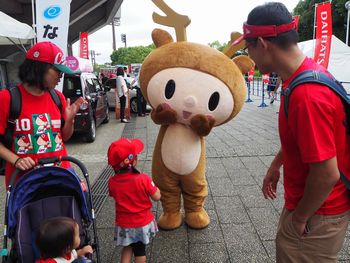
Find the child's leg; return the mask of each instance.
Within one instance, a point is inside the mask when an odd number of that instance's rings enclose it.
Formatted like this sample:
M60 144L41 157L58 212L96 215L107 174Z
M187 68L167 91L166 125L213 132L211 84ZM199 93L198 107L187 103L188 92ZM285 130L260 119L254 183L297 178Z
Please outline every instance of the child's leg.
M121 263L130 263L132 258L132 253L133 251L131 246L129 245L130 246L123 247L121 254Z
M135 258L135 263L146 263L146 259L145 244L142 243L142 242L139 242L131 244L132 250L134 254Z

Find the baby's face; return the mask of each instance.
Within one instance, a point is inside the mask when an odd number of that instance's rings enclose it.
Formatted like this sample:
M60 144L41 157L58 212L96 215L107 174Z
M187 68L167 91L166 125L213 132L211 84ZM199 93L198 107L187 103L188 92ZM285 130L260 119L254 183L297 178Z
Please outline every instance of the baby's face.
M187 68L169 68L161 71L154 75L149 82L147 89L147 94L149 101L153 108L157 108L158 105L165 103L169 105L171 109L176 110L179 122L189 126L191 118L199 114L212 117L215 119L215 126L219 125L229 118L234 108L234 102L232 94L226 84L219 79L209 74Z

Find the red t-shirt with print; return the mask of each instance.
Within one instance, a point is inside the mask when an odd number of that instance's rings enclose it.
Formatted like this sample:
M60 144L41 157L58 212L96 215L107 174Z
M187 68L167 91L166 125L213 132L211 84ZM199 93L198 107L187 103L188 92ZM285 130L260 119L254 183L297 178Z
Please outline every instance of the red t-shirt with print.
M47 92L40 96L35 96L27 92L22 84L18 86L21 94L22 106L20 115L16 122L13 138L12 151L20 157L30 157L34 160L41 158L59 156L66 156L67 152L62 139L61 132L61 113L57 106L51 97L51 95ZM7 120L9 116L10 102L10 93L6 90L2 90L0 93L0 135L4 135L7 125ZM10 177L14 170L14 166L7 162L5 171L6 181L6 185L8 185ZM66 99L60 91L57 92L62 103L62 109L66 109ZM63 162L62 167L69 167L69 163Z
M314 83L299 85L293 92L289 99L288 119L286 118L284 108L284 98L282 97L279 114L279 131L281 142L283 161L284 182L285 196L285 207L290 210L294 210L303 195L307 176L309 173L309 163L321 162L336 157L339 169L348 177L350 177L350 137L346 132L345 122L346 118L344 107L340 98L328 87ZM324 203L316 212L318 214L340 214L350 209L350 196L344 184L339 180L336 184ZM315 70L326 71L323 67L317 64L310 58L305 58L302 64L290 78L282 83L285 90L298 73L307 70Z
M123 174L117 174L109 179L108 185L109 189L109 195L115 199L115 211L116 213L115 224L122 227L129 228L133 228L142 227L150 223L154 218L152 211L151 213L152 204L150 197L156 192L157 188L149 176L143 173L139 174L130 172Z

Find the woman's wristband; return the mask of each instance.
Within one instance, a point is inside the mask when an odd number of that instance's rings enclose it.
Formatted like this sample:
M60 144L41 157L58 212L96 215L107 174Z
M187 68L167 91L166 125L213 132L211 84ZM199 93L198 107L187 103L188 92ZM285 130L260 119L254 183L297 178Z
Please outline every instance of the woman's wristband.
M16 166L16 165L20 159L23 159L20 157L19 156L15 162L14 163L15 168Z

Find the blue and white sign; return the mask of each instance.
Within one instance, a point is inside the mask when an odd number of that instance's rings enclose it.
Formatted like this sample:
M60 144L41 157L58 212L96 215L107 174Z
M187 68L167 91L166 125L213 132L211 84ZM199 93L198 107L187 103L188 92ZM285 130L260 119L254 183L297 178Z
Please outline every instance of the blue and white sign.
M60 47L64 54L64 56L67 56L67 44L70 12L70 8L71 0L36 0L36 16L37 38L37 42L49 41L55 44ZM62 91L62 83L60 82L57 88Z
M49 19L53 19L57 17L61 14L61 7L56 5L57 6L51 6L46 9L45 10L43 14L45 18Z
M36 15L37 37L37 42L47 41L51 42L59 46L62 50L65 56L67 55L67 43L69 23L70 11L70 6L71 0L36 0Z

